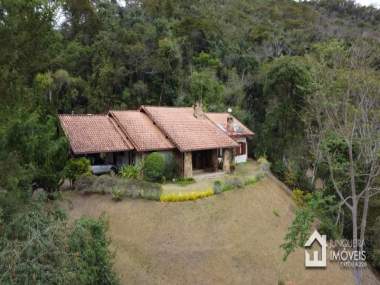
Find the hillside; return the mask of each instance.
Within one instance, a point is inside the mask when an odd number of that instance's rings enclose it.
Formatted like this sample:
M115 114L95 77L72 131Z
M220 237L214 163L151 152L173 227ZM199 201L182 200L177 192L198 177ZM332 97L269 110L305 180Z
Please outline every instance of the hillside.
M297 229L309 230L316 220L321 222L319 230L333 239L357 239L365 247L353 248L368 252L367 262L380 271L380 194L380 115L380 9L358 6L354 0L100 0L0 0L0 283L24 284L30 280L43 284L92 284L114 284L106 242L92 246L106 237L103 220L79 220L67 229L64 214L54 206L63 183L89 171L87 159L75 159L58 121L58 114L105 114L110 110L137 110L141 105L189 107L201 102L206 112L224 112L228 111L255 133L248 146L249 158L269 160L273 174L299 195L305 219L295 219ZM268 180L254 188L182 205L127 200L116 205L103 197L73 195L72 217L79 217L82 213L97 216L104 210L110 214L111 234L118 253L116 268L126 281L154 283L155 275L163 280L215 281L266 282L274 285L280 280L298 280L302 283L312 282L311 276L324 283L325 274L302 270L302 251L293 254L285 265L278 246L283 242L286 229L293 219L290 200ZM325 275L343 282L351 277L333 267ZM298 232L287 240L289 251L303 235ZM81 247L82 239L94 227L99 229ZM72 262L72 252L79 253L77 246L84 251ZM57 229L61 238L46 233ZM360 280L360 271L356 269L357 285ZM89 259L87 250L97 257Z
M174 203L165 203L137 200L127 200L117 203L113 202L110 197L94 195L90 196L69 193L65 196L70 202L70 218L78 218L82 215L97 217L105 212L109 220L109 235L112 241L111 245L116 254L114 268L121 278L122 284L276 284L281 280L289 284L353 284L352 273L333 264L329 264L326 270L305 270L303 249L297 250L284 264L282 260L283 252L279 247L292 220L294 205L289 196L271 178L267 178L253 187L229 192L194 202ZM371 272L366 272L364 284L378 284Z

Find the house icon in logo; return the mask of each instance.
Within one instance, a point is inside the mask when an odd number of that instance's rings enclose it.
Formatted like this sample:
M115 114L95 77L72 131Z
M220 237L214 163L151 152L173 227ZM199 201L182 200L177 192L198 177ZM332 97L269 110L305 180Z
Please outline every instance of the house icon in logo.
M305 244L305 267L326 267L327 253L326 255L327 244L326 239L326 235L321 236L317 230L315 230L311 236L309 238ZM307 249L311 247L315 241L317 241L321 249L321 255L319 258L319 250L314 250L313 253L313 257L312 259Z

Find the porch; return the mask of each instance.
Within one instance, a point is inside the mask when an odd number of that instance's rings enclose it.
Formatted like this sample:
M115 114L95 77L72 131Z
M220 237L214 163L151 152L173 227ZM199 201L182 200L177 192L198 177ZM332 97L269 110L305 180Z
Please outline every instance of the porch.
M200 175L216 173L217 171L229 173L233 155L232 148L227 148L222 150L222 158L218 157L218 149L196 150L198 151L187 152L181 153L182 159L182 177L192 177L196 175Z

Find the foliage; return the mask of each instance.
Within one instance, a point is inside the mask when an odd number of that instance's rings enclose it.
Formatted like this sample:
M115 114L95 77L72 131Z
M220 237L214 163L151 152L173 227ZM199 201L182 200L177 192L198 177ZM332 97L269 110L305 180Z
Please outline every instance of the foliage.
M179 178L175 180L175 182L176 184L181 186L185 186L195 183L195 179L191 177L187 177L189 178Z
M378 268L380 268L380 240L376 237L379 237L380 235L380 217L377 217L376 221L375 222L371 228L371 232L372 240L370 255L371 260L373 260L373 265Z
M95 220L87 218L82 218L76 221L73 231L69 237L68 243L70 250L73 254L77 278L76 282L83 284L117 284L117 279L115 275L112 271L112 256L108 248L110 243L110 242L106 236L107 225L106 221L103 217L98 220Z
M162 191L162 187L160 184L131 178L127 180L116 176L103 175L101 176L83 176L79 177L75 184L75 189L85 194L110 194L114 197L121 200L122 198L126 197L135 199L139 198L151 200L159 200Z
M144 163L143 170L144 178L150 181L161 181L165 171L165 160L163 155L157 152L154 152L150 154L144 159Z
M103 220L98 221L92 219L80 220L72 227L66 221L66 214L54 204L47 207L46 200L42 196L36 200L24 199L25 191L14 191L0 194L0 201L2 212L0 224L0 283L5 284L24 284L32 281L39 284L71 284L75 283L86 284L117 284L115 276L111 271L112 257L108 249L109 242L105 238L106 227Z
M111 192L112 198L112 199L116 201L120 201L122 200L124 195L124 191L118 188L112 188Z
M280 246L284 251L284 260L286 260L289 254L294 251L296 247L303 247L311 232L311 228L315 221L319 221L319 227L318 229L321 234L326 234L331 239L336 239L339 235L338 229L332 218L336 215L338 210L333 196L328 196L324 197L322 192L316 192L306 201L306 205L296 210L295 218L289 228L285 238L285 242Z
M188 192L170 193L166 193L161 195L160 200L162 202L178 202L191 201L204 198L210 196L214 194L214 191L211 189L205 189L207 190L192 192Z
M78 177L82 175L90 175L91 173L91 164L89 160L85 158L75 158L77 159L72 159L68 160L64 169L64 176L70 180L71 184L73 184Z
M298 207L303 207L305 204L304 197L304 193L301 189L297 188L296 188L292 190L292 198L295 203Z
M315 176L325 181L326 193L332 193L333 188L326 163L319 163L319 153L312 151L313 143L306 137L310 126L315 127L320 119L322 123L327 118L322 111L318 120L307 118L311 107L323 106L325 111L337 102L349 102L348 107L357 103L341 99L342 94L361 94L363 90L370 90L370 98L378 98L377 86L380 64L378 34L380 24L379 9L360 6L350 0L276 1L224 1L223 5L216 1L193 1L191 6L187 1L126 1L126 6L117 1L87 1L6 0L1 2L0 17L0 91L2 104L0 110L0 187L12 191L18 189L29 190L33 184L53 192L60 187L67 158L68 143L57 133L56 113L104 113L111 109L136 108L143 104L191 106L196 99L202 99L205 110L225 112L230 106L235 116L256 132L250 147L255 158L265 154L271 164L272 173L301 189L313 190L304 172L311 167ZM338 155L332 162L343 188L347 182L344 143L338 133L321 143ZM350 50L358 51L357 43L363 44L370 53L352 61ZM160 170L153 180L171 179L177 175L165 168L164 174ZM367 169L366 159L360 159L357 174ZM100 192L115 186L98 185ZM358 186L365 184L362 177L357 179ZM347 114L357 114L357 108L352 108ZM375 118L377 112L369 112ZM346 92L348 86L352 92Z
M304 110L306 99L312 90L313 80L310 68L301 58L295 57L282 57L270 63L264 70L265 80L263 90L263 95L266 99L268 106L265 112L265 116L260 136L267 142L262 150L259 144L260 152L267 153L269 158L274 160L278 160L290 155L295 151L298 151L298 147L304 145L295 146L293 142L298 140L302 140L303 136L304 125L299 116Z
M245 181L243 181L240 179L236 177L227 179L223 181L219 181L219 180L214 181L213 189L215 194L218 194L223 192L230 191L236 189L240 189L244 187L244 186L251 185L255 184L260 179L258 175L253 177L249 178Z
M314 219L314 214L310 208L300 208L296 210L296 216L288 230L288 232L285 237L285 243L281 245L281 246L284 251L284 261L290 253L294 251L296 247L302 247L305 243L309 236L311 226Z
M121 168L120 172L122 177L129 179L136 179L140 178L142 168L140 164L136 165L125 165Z
M2 147L0 152L5 152L1 155L6 162L17 164L15 172L16 177L7 177L14 181L10 182L14 187L21 186L23 177L18 177L17 173L23 176L38 186L50 191L57 190L62 182L63 172L67 157L67 143L65 139L57 135L57 123L55 117L42 115L37 112L31 113L18 113L15 118L6 125L2 133L1 143Z
M168 153L166 153L164 157L165 163L165 167L163 177L165 177L165 180L169 180L176 179L178 176L179 175L178 170L179 169L178 164L172 152ZM182 179L180 178L176 180L178 181L182 181Z
M255 176L249 178L244 181L244 185L247 186L256 184L261 178L261 176L257 176L259 175Z
M239 189L244 187L244 183L239 178L235 177L235 178L225 180L224 182L223 191L227 191L235 189Z
M217 180L215 182L214 180L213 189L214 193L217 194L221 193L223 189L223 186L221 181Z
M262 156L260 156L257 161L259 163L260 169L261 171L265 173L269 171L270 167L270 163L267 159L266 157Z

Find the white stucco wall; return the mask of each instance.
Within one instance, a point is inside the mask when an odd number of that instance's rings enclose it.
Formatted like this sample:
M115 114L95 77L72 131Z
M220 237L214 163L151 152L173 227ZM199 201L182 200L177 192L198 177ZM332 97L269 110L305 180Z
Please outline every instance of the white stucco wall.
M247 141L245 137L242 138L238 138L237 137L236 142L240 143L238 142L244 142L246 145L246 151L244 155L235 155L235 160L234 158L235 164L243 163L247 161L248 155L247 157L248 149Z

